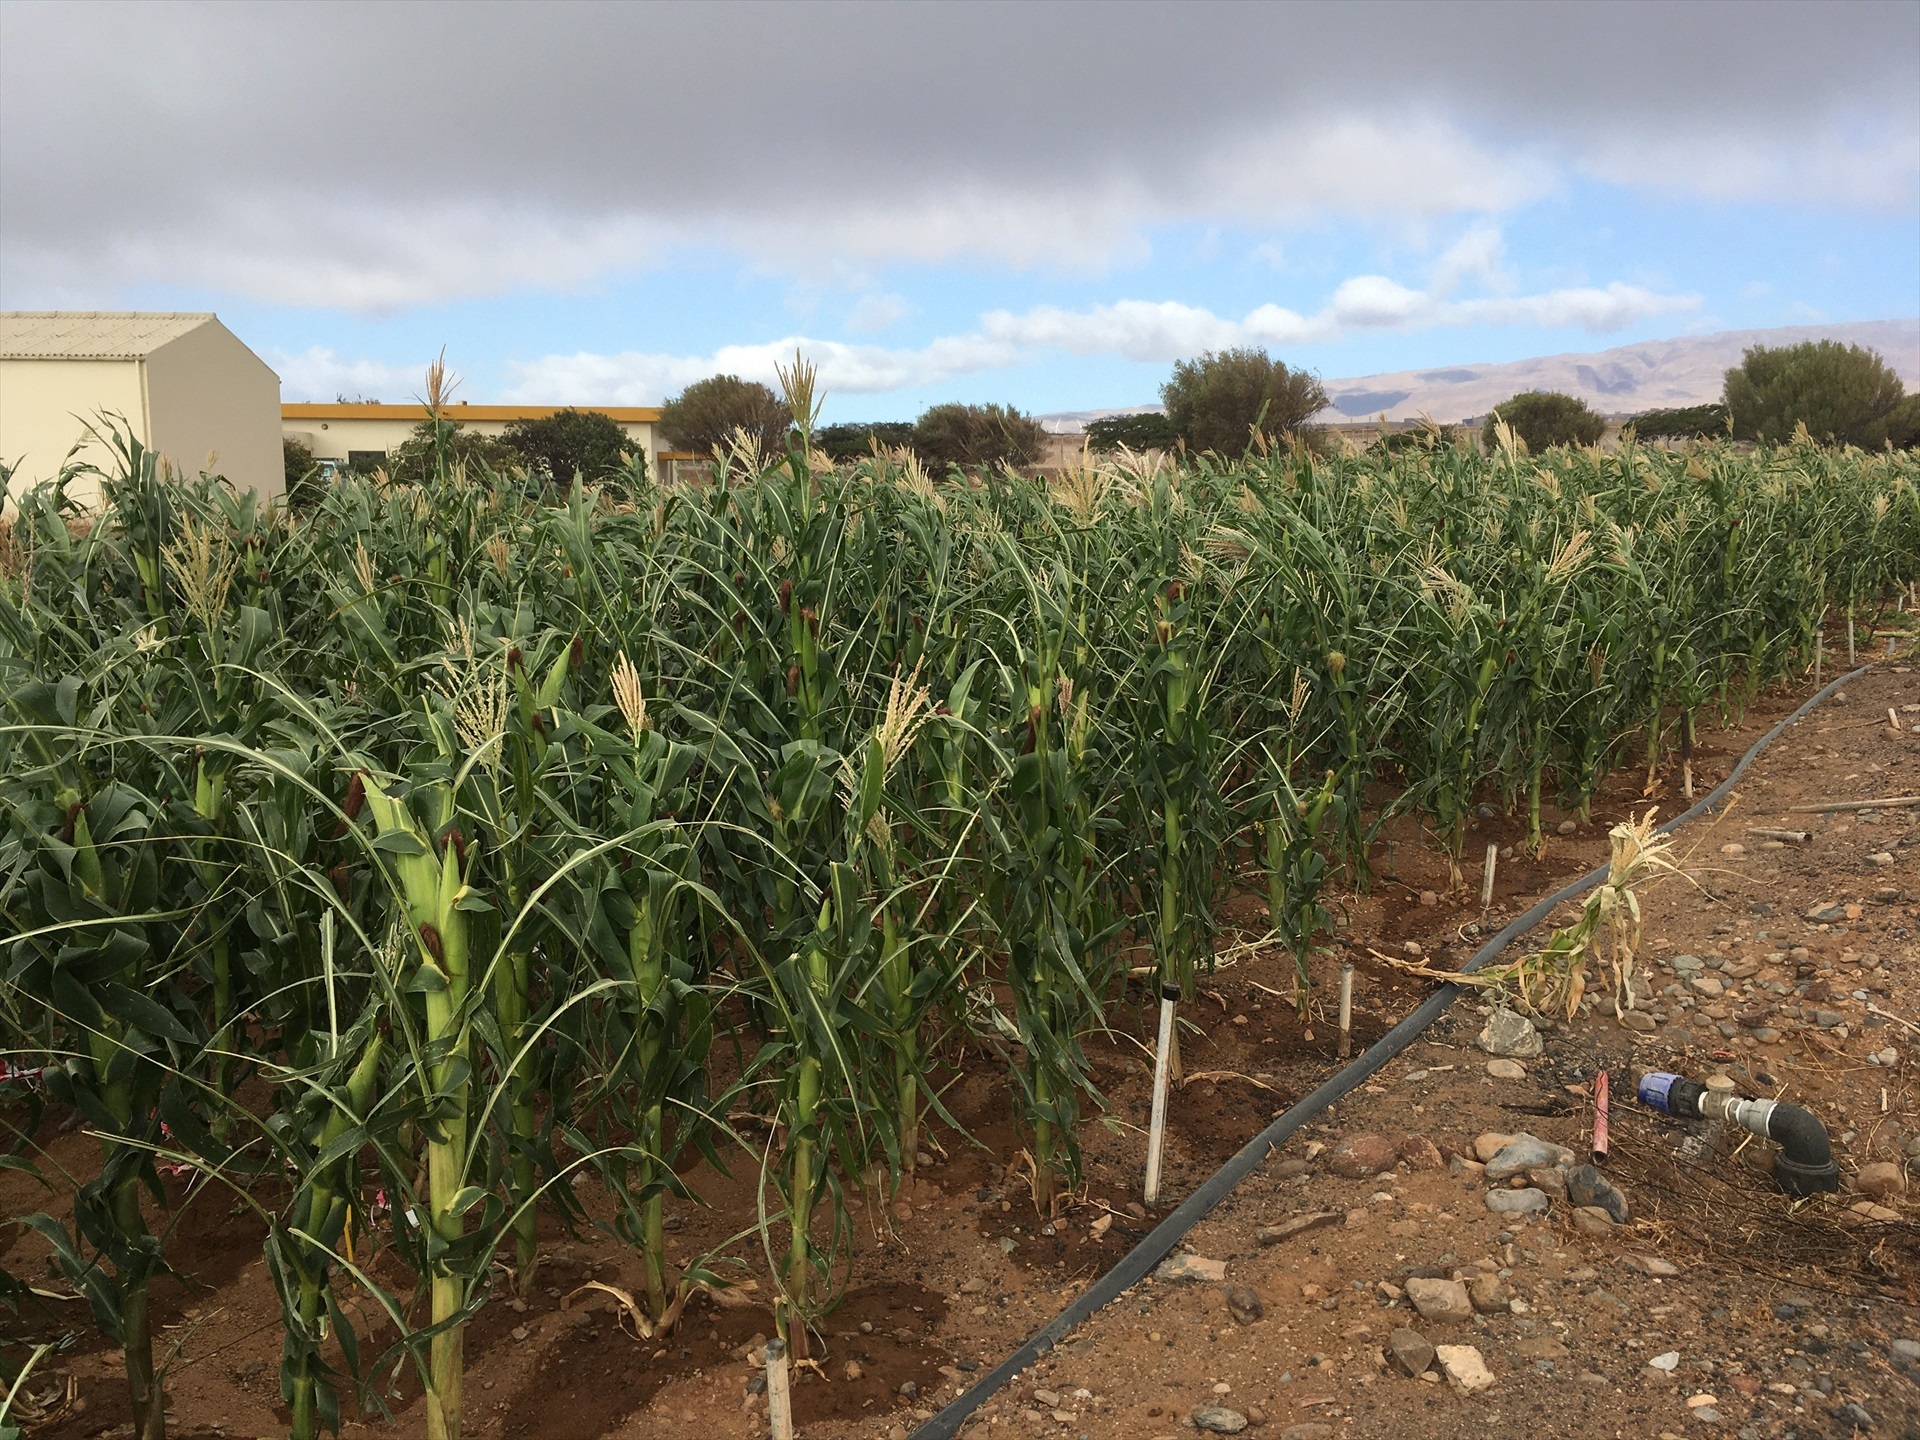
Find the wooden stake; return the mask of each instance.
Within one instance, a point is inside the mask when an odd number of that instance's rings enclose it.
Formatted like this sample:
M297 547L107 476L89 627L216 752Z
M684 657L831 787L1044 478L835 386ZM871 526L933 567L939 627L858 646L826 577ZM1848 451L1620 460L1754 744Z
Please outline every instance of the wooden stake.
M1158 1202L1168 1093L1170 1051L1174 1038L1175 1006L1180 994L1177 986L1165 985L1162 990L1143 1199L1149 1208Z
M1347 1059L1351 1053L1351 1023L1352 991L1354 967L1350 961L1342 964L1338 1012L1340 1036L1338 1054L1341 1059Z
M765 1348L766 1368L766 1387L768 1400L771 1440L793 1440L793 1424L789 1386L789 1372L786 1343L775 1337L768 1341Z
M1482 906L1483 911L1490 908L1493 894L1498 853L1498 842L1489 842L1483 867Z

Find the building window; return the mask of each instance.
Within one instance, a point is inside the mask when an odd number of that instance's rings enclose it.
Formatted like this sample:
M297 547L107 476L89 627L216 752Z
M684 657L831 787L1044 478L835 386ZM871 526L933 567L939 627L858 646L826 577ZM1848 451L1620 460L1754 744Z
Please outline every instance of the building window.
M348 468L358 473L369 474L386 464L389 455L383 450L349 450L347 461Z

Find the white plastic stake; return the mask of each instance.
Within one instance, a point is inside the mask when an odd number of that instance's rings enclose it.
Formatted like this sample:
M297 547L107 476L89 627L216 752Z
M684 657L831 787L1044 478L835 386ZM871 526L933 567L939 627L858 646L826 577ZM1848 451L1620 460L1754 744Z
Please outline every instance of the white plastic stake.
M1493 895L1498 854L1498 842L1488 842L1483 869L1483 880L1481 901L1483 911L1490 908Z
M330 1038L329 1057L337 1055L339 1044L339 1033L334 975L335 917L333 911L329 910L322 913L320 925L320 934Z
M1175 1021L1175 1005L1179 997L1179 987L1165 984L1162 988L1143 1201L1150 1208L1158 1203L1169 1081L1169 1060Z
M772 1440L793 1440L793 1424L789 1386L789 1370L786 1343L778 1338L772 1338L765 1345L766 1383L769 1412L770 1429Z
M1351 1055L1351 1022L1353 977L1354 967L1350 961L1342 964L1339 1000L1339 1058L1346 1059Z
M1847 626L1848 648L1848 660L1849 666L1855 665L1856 660L1855 623L1853 615L1849 612Z

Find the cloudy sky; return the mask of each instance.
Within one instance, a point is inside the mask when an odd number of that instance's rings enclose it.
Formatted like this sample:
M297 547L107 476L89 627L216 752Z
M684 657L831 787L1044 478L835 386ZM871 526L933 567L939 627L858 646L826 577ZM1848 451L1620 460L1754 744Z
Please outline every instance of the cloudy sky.
M1503 360L1692 332L1920 314L1920 7L1896 3L1370 4L453 4L0 3L0 307L212 309L282 372L286 399L410 398L423 364L444 342L470 401L654 403L718 369L762 377L798 345L823 364L833 418L908 418L935 399L1009 400L1035 412L1150 403L1174 358L1245 343L1333 377L1451 362Z

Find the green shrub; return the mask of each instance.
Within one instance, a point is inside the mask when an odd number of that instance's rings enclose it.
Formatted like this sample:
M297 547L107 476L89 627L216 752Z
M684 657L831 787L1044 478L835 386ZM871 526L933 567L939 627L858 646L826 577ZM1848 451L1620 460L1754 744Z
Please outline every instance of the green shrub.
M1146 413L1108 416L1091 421L1085 427L1085 435L1096 450L1106 451L1124 447L1131 450L1172 449L1178 437L1173 424L1164 413Z
M1489 450L1495 445L1495 422L1502 419L1525 443L1530 452L1539 453L1556 446L1596 444L1605 432L1606 420L1578 398L1558 392L1530 391L1513 396L1490 413L1483 425L1482 442Z
M602 411L568 408L543 417L514 421L507 427L503 441L517 453L530 475L563 486L570 485L576 474L588 481L598 481L622 469L633 444L618 423Z
M1017 466L1031 463L1039 454L1046 433L1032 417L1012 407L995 404L973 405L955 402L934 406L921 415L913 427L913 446L924 460L933 464L969 467L988 466L1001 463Z
M1407 431L1384 433L1368 448L1376 454L1394 455L1410 450L1453 446L1457 437L1456 427L1442 426L1431 428L1421 426Z
M1862 441L1865 448L1881 449L1890 444L1894 449L1909 450L1920 446L1920 394L1906 395L1884 415L1867 426Z
M1255 348L1208 352L1193 360L1178 362L1161 392L1170 426L1193 450L1238 455L1247 449L1256 426L1269 440L1300 429L1329 402L1317 377L1308 372L1292 370Z
M1777 444L1789 439L1802 422L1816 441L1872 445L1876 423L1889 416L1905 395L1901 381L1876 352L1827 339L1783 347L1755 346L1744 352L1743 363L1725 374L1725 401L1733 416L1736 436Z
M484 469L503 474L524 468L519 453L502 439L466 431L459 423L443 420L445 455L448 470L461 466L472 473ZM424 484L436 478L438 460L436 450L435 421L423 421L410 432L407 439L388 454L384 467L392 479L399 483Z
M317 484L318 466L313 452L305 443L283 435L284 492L287 504L295 508L303 508L317 498Z
M1707 438L1727 435L1728 410L1724 404L1710 403L1687 407L1651 410L1633 418L1632 423L1636 434L1642 438Z
M758 439L763 455L784 454L793 418L785 402L763 383L748 381L734 375L717 375L690 385L661 409L660 432L674 449L706 456L717 445L729 445L736 429L743 429Z
M871 454L875 441L883 448L897 448L913 445L915 427L912 422L891 421L868 423L843 423L822 427L813 434L814 445L836 462L854 460Z

